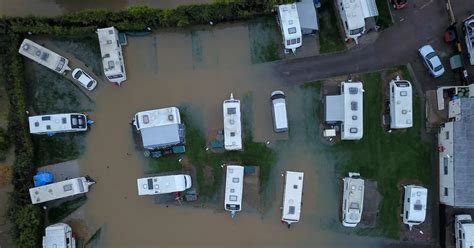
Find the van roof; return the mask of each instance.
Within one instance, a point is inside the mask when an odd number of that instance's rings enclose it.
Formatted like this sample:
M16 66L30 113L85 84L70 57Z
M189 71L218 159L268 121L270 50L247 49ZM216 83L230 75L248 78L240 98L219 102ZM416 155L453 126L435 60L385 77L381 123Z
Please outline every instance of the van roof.
M390 83L390 102L391 128L408 128L413 126L412 99L412 87L410 82L405 80L392 80Z

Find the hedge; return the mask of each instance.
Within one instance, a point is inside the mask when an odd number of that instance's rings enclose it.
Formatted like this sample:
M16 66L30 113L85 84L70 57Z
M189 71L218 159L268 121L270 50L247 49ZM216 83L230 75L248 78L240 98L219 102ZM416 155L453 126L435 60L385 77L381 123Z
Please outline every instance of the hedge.
M114 26L122 31L133 31L146 30L150 28L163 28L184 27L188 26L242 20L270 14L277 4L293 2L295 0L216 0L213 4L181 6L173 9L155 9L143 6L134 6L122 11L114 12L106 10L89 10L56 17L0 17L0 60L3 67L0 71L0 80L5 80L10 102L9 123L8 131L10 140L15 146L16 159L13 165L13 180L14 192L10 195L9 216L14 226L14 239L18 247L40 247L44 224L44 213L38 206L30 204L29 189L32 185L32 177L35 173L33 145L28 131L27 116L26 111L29 107L26 91L28 86L25 80L22 59L17 51L22 38L27 34L68 35L81 35L94 33L98 27Z

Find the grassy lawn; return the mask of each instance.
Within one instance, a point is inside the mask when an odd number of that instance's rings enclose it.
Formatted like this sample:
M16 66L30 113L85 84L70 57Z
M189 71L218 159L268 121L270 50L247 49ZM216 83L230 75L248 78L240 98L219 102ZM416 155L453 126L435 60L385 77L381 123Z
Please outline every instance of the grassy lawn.
M379 16L376 18L376 22L379 27L380 25L381 30L385 29L389 27L393 24L391 16L389 3L388 0L376 0L376 4L379 12Z
M327 53L341 51L345 49L344 39L341 35L340 29L337 17L337 11L334 5L334 0L321 0L321 7L318 11L319 19L319 31L320 53Z
M361 230L361 234L368 234L381 235L396 239L399 237L401 200L402 188L399 182L406 181L421 183L426 186L430 186L431 174L431 145L422 141L421 136L421 126L422 122L419 97L414 95L413 102L413 108L414 126L410 129L395 131L389 134L381 127L384 98L383 99L382 84L388 83L382 79L381 73L362 74L359 78L364 83L364 135L361 141L345 141L339 142L328 150L336 160L336 167L341 176L351 171L360 172L364 178L377 180L378 184L378 190L382 196L382 200L379 206L379 211L376 228L372 230ZM400 67L402 78L410 80L405 67Z

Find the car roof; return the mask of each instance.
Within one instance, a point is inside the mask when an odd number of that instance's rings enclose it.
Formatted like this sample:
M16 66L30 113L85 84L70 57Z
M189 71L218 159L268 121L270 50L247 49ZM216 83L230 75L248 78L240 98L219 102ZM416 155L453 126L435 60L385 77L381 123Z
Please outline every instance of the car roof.
M425 56L430 53L433 52L434 52L434 50L432 46L430 45L426 45L422 47L419 50L422 55Z
M430 60L431 64L432 62L433 67L438 67L436 66L442 65L442 64L438 56L437 55L433 56Z

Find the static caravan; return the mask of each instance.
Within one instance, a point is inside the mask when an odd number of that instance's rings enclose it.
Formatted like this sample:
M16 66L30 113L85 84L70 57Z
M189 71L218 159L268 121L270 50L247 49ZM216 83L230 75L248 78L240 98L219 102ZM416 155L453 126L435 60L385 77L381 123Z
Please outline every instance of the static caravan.
M301 208L302 203L303 181L304 173L302 172L286 171L285 178L285 184L284 188L283 199L282 216L281 221L287 224L289 228L292 223L299 222L300 218Z
M297 48L301 47L302 43L302 35L300 23L296 3L290 4L278 5L278 13L277 20L279 24L281 30L283 42L285 49L290 50L294 53Z
M88 128L87 123L87 119L86 115L78 113L69 113L65 114L42 115L34 116L29 116L29 126L31 134L50 134L68 132L76 132L87 131Z
M185 126L181 123L180 112L177 107L167 107L169 108L164 108L144 111L136 113L132 121L134 126L141 136L143 148L150 150L159 149L171 147L177 145L181 145L185 144Z
M463 215L455 215L454 231L455 235L455 242L456 248L469 248L474 247L474 223L471 216L466 214L461 214Z
M188 175L182 174L174 175L160 176L141 178L137 179L138 193L140 195L152 195L172 193L177 192L181 192L191 188L192 184L191 177Z
M376 16L378 15L378 12L375 0L337 0L337 7L342 23L346 37L346 40L353 39L357 43L359 38L365 31L365 18Z
M30 197L33 204L37 204L58 199L64 198L80 194L88 193L90 186L95 183L95 182L85 177L76 178L67 180L41 186L29 189Z
M32 41L28 39L24 39L19 49L19 53L28 58L56 72L60 74L65 74L66 71L71 70L68 66L68 59Z
M409 226L410 231L414 225L418 225L424 222L426 216L427 196L427 189L423 187L414 185L408 185L404 187L405 191L404 198L403 219L403 223Z
M272 109L274 131L277 132L284 132L288 130L288 123L286 105L286 101L285 99L286 97L283 91L275 91L271 93Z
M118 33L119 33L117 29L113 27L109 27L107 28L97 29L97 32L99 41L103 67L104 69L104 73L108 80L119 85L127 79L126 74L124 61L122 47L119 41Z
M223 104L224 133L224 148L227 150L242 150L242 134L241 119L240 100L234 99L232 92L229 99L224 101Z
M390 89L390 129L396 129L409 128L413 126L412 99L412 87L410 82L405 80L398 80L392 80L389 85Z
M76 248L76 241L74 237L72 232L72 228L68 225L63 223L59 223L46 227L45 232L45 236L43 236L42 245L43 248Z
M244 166L232 165L228 165L226 168L226 179L225 190L224 209L231 212L231 217L234 218L237 212L242 211L243 182L244 172Z
M359 173L349 173L349 175L343 179L344 183L343 199L342 208L342 222L343 226L348 227L356 227L361 220L363 210L364 190L364 180L361 178Z

